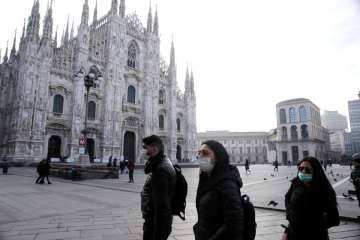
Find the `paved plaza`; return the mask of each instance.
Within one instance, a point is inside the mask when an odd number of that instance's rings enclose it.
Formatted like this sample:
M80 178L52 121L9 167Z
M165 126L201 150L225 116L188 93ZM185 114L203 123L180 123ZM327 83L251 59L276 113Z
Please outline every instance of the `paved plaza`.
M59 179L51 179L53 184L38 185L34 183L36 175L34 168L10 168L10 174L6 176L0 175L0 240L55 240L66 239L73 240L78 239L101 240L122 240L141 239L142 223L140 208L140 193L145 177L141 169L135 172L135 184L127 183L127 175L121 175L120 179L102 180L89 180L81 182L75 182ZM257 240L270 240L281 239L283 230L280 224L288 224L282 211L284 207L284 195L290 184L289 180L295 176L296 168L279 167L279 172L273 172L271 165L257 165L251 167L252 173L246 176L243 167L239 167L244 184L241 192L249 195L256 206L261 207L256 209L258 228ZM189 190L186 217L186 221L182 221L178 218L174 218L173 230L170 240L184 240L193 239L192 226L196 221L195 198L198 179L198 168L193 168L182 169L189 184ZM348 181L349 171L348 167L333 166L333 174L328 175L338 195L340 214L348 218L354 218L360 214L357 202L345 199L342 194L353 188ZM344 239L351 240L360 239L360 224L344 219L340 226L330 229L331 239ZM271 199L279 203L274 210L265 208Z

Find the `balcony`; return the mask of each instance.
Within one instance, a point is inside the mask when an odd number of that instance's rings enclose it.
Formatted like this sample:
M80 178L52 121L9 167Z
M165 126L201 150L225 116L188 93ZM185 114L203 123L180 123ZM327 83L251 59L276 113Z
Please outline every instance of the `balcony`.
M72 120L70 115L66 114L50 112L47 112L47 122L50 123L56 123L66 125L71 125L71 120Z
M136 114L140 115L142 109L140 104L135 104L126 102L124 103L123 104L122 111L124 112Z

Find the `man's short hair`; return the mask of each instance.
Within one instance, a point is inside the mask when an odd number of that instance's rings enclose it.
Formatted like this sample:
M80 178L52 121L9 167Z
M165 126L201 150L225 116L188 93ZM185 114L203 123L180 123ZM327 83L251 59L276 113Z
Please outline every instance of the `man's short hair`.
M143 140L143 143L144 145L148 145L157 147L160 151L163 151L164 147L162 141L160 137L156 135L152 135L147 137L146 136Z

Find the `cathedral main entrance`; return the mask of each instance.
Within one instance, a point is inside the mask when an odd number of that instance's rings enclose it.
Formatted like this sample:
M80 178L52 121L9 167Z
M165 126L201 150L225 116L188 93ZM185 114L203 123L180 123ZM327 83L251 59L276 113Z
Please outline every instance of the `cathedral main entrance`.
M127 131L125 134L124 139L123 151L123 155L125 160L131 160L135 162L136 160L135 156L136 142L136 137L134 132Z
M61 154L61 138L58 136L51 136L48 142L48 153L47 157L50 158L60 158Z

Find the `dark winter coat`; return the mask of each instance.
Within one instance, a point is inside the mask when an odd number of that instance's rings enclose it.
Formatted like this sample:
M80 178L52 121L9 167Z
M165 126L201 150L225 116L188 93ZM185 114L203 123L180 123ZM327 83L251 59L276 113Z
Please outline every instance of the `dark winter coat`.
M128 168L131 172L132 171L135 169L135 164L132 160L128 162Z
M240 189L242 186L242 181L239 172L237 168L226 163L224 166L216 166L210 176L205 173L201 173L196 199L196 205L198 216L198 221L194 226L195 240L243 240L243 235L244 217L243 208L241 202L241 196Z
M161 152L160 154L148 160L145 167L145 173L149 175L144 185L141 195L141 208L143 216L145 220L144 227L144 239L159 240L166 240L170 234L173 217L172 216L172 198L174 194L176 181L176 174L172 164Z
M326 195L316 190L311 186L305 186L298 178L294 178L290 188L285 197L286 215L289 224L287 232L288 234L288 240L328 240L328 228L339 225L339 214L336 202L336 199L330 199L323 196Z
M7 174L9 166L10 165L6 162L3 162L2 167L3 170L3 174Z
M41 176L48 176L50 173L50 165L49 161L43 160L41 161L40 161L37 167L37 173Z

